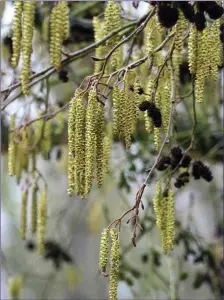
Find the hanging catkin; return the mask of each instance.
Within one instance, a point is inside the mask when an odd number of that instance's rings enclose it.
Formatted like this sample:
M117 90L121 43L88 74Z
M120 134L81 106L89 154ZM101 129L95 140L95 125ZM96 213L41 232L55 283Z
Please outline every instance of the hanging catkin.
M68 122L68 191L68 195L71 196L74 192L75 179L74 177L75 157L75 132L76 122L75 124L76 118L76 104L77 104L76 100L76 96L79 93L76 91L77 94L75 94L73 98L71 100L69 105Z
M110 268L109 287L109 294L110 300L117 300L118 276L119 274L120 250L120 244L117 232L115 228L114 228L110 230L111 241L112 243L110 259Z
M86 140L85 147L86 145L85 154L85 196L89 193L92 186L95 159L96 147L96 106L97 102L96 97L96 91L92 89L89 93L88 100L88 104L86 116Z
M204 86L205 80L209 73L209 53L210 49L208 49L208 45L206 45L210 42L208 40L209 36L208 31L208 27L201 32L198 32L198 44L197 59L197 63L196 78L195 83L196 99L197 103L201 103L203 99Z
M108 1L106 5L104 16L104 35L107 35L120 27L120 5L114 1ZM122 52L121 51L122 47L119 47L112 55L111 60L111 64L115 69L119 66L121 59ZM105 51L107 52L112 49L119 40L117 35L111 38L106 41L106 47Z
M113 90L112 98L113 106L113 135L116 137L118 137L120 133L120 89L118 87L114 87Z
M101 236L100 252L99 263L100 268L102 272L106 272L106 268L108 259L108 255L109 241L109 229L104 229Z
M32 233L35 233L37 228L37 194L38 188L36 183L33 184L32 195L32 199L31 216L31 229Z
M21 44L22 30L21 25L22 27L22 18L23 2L21 1L15 1L14 6L14 13L12 29L13 32L12 41L13 52L11 60L12 67L15 68L17 67L19 61L20 55Z
M93 21L94 35L95 42L99 42L103 37L104 31L103 26L103 22L97 17L93 17ZM98 74L96 73L100 72L102 66L102 62L100 61L96 61L95 64L94 70L94 74ZM96 53L95 51L96 57L97 57L101 58L103 55L103 46L101 45L96 48Z
M162 223L161 216L161 197L162 199L161 190L162 192L161 187L161 183L159 180L156 184L155 194L153 200L153 205L156 218L156 226L157 224L158 228L161 228L161 221Z
M40 147L43 157L46 158L47 154L50 152L52 144L52 119L51 119L47 121L46 120L44 124L42 138L40 142Z
M20 275L15 275L17 276L13 276L9 281L9 285L8 286L10 298L12 300L19 300L20 298L21 293L23 286L23 277Z
M68 38L69 34L69 24L68 9L67 2L65 1L59 1L55 7L53 9L51 13L51 18L50 23L51 21L50 32L51 37L50 42L50 50L51 62L54 66L57 71L59 71L61 66L61 62L62 44L64 40Z
M74 118L75 125L74 136L75 146L74 150L75 156L75 180L75 192L78 194L83 194L84 192L85 178L85 162L84 164L85 158L85 128L86 110L83 104L83 102L81 94L79 94L76 98L76 106L75 111L76 109L75 115L71 117Z
M28 191L26 188L26 190L22 192L21 210L20 219L20 235L23 240L27 239L26 238L27 222L27 203L28 195Z
M105 123L104 118L104 109L101 103L97 103L97 110L96 114L97 118L96 127L96 177L97 185L100 189L102 187L103 181L103 166L104 146L104 127Z
M21 80L22 90L25 96L28 94L28 90L30 71L30 66L32 50L32 42L34 26L34 19L36 2L34 1L24 1L23 4L23 12L22 33L22 57L23 61L22 70Z
M196 28L193 24L193 26L191 26L190 31L188 43L188 59L189 69L192 75L196 73L197 65L197 35L198 33Z
M218 76L218 66L221 66L223 61L223 46L220 39L219 34L219 28L221 23L219 19L212 24L210 32L210 42L208 46L209 50L209 56L210 70L211 78L215 81L217 80Z
M168 217L167 224L167 236L168 250L172 250L174 245L174 238L175 230L174 226L175 222L175 208L174 195L172 190L169 190L168 195L167 202L167 213Z
M8 152L8 172L9 176L14 176L16 171L16 145L14 139L14 131L9 133L9 137ZM10 131L13 129L15 129L15 118L16 116L17 115L13 114L10 119L9 130Z
M155 149L158 151L161 145L161 128L157 127L154 127L154 141ZM155 103L156 107L161 108L160 94L158 90L155 98Z
M104 146L103 165L103 174L105 174L109 173L109 164L111 151L112 143L112 125L109 123L108 125L107 123L106 134L104 138Z
M38 240L37 244L39 253L42 254L43 254L44 250L44 240L46 228L47 210L47 196L46 185L45 188L41 191L40 196L39 204L38 219Z

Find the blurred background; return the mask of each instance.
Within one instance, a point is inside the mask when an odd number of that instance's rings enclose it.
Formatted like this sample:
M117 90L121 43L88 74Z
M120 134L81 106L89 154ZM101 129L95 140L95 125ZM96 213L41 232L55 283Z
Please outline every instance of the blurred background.
M112 148L112 157L110 163L110 174L104 178L104 187L99 190L95 185L87 200L67 196L67 111L63 112L64 124L62 134L54 136L52 151L47 159L38 156L37 166L48 185L48 218L46 239L53 239L65 249L73 258L72 266L64 263L60 269L56 269L53 263L27 248L27 242L22 241L19 235L20 205L21 199L21 184L17 184L16 179L8 176L7 157L8 131L9 116L15 112L18 125L28 108L32 120L37 117L37 112L42 106L47 95L45 81L33 86L31 96L22 97L18 88L9 95L17 98L3 110L1 116L1 141L2 145L1 166L1 288L1 299L9 299L8 282L13 275L21 274L25 278L21 299L108 299L108 280L99 273L99 252L101 231L106 226L134 204L136 193L146 175L146 171L153 163L156 158L152 139L140 124L130 150L126 151L120 142L114 142ZM223 137L222 68L218 81L214 83L210 82L206 87L204 103L197 110L198 124L196 134L196 148L192 155L195 159L199 158L210 167L214 177L213 182L193 181L185 188L175 191L176 221L176 243L174 251L168 257L162 254L159 232L156 226L152 203L156 181L160 176L159 171L155 173L146 190L143 199L145 210L140 216L143 230L138 232L137 245L135 249L131 243L132 229L130 224L122 223L121 238L121 251L122 257L118 299L169 299L172 290L176 299L220 299L224 294L222 282L224 263L222 254L223 224ZM70 14L70 36L64 45L65 52L72 52L94 42L92 22L93 16L101 15L106 2L69 2ZM54 107L60 107L69 101L85 76L92 74L94 65L91 57L94 52L65 66L68 73L68 81L64 82L55 74L48 78L49 94L49 103ZM18 80L21 66L15 71L10 65L12 46L12 36L11 27L13 15L13 1L2 1L0 5L1 17L1 88L4 89ZM35 50L32 56L32 71L36 73L50 65L47 40L48 31L47 27L48 17L53 3L42 1L37 5L33 46ZM176 139L177 144L186 149L188 145L192 122L192 113L191 100L188 96L178 107ZM131 1L121 1L123 22L129 22L143 16L149 8L149 4L141 1L136 9ZM181 94L187 95L191 82L184 63L181 67ZM35 237L28 230L27 240L35 241ZM124 53L130 45L124 46ZM31 198L29 194L29 210Z

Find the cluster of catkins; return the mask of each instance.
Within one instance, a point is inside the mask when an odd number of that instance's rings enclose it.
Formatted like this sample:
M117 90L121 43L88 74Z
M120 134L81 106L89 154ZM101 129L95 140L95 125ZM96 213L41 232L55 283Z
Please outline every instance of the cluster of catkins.
M99 265L102 273L105 277L109 276L109 298L111 300L117 300L117 291L119 275L120 252L120 243L117 231L114 227L113 229L104 229L101 236L100 254L99 261ZM110 270L109 275L107 273L107 269L106 271L108 259L109 241L109 235L111 239L110 264Z
M187 170L179 174L175 181L174 185L176 188L180 188L190 181L190 174L196 180L202 178L208 182L210 182L213 178L211 171L208 167L203 164L200 160L196 160L192 162L192 159L190 155L186 154L184 154L181 148L177 146L175 146L171 149L170 154L170 156L162 156L158 162L156 168L157 170L162 171L167 170L165 169L169 168L174 171L176 171L180 168L186 168ZM191 173L189 170L191 167Z
M18 65L20 57L20 53L22 53L22 68L21 81L23 94L27 95L29 91L29 79L31 72L31 55L33 50L32 45L33 36L34 28L34 22L36 3L35 1L15 1L14 8L14 15L12 29L13 33L12 42L12 54L11 63L13 68L16 68ZM53 9L52 9L50 21L51 25L50 30L50 50L51 62L54 66L57 71L60 71L61 63L62 44L64 40L68 38L69 34L69 27L68 6L67 1L58 1Z
M59 244L54 241L50 240L46 240L44 243L44 251L43 255L46 260L51 260L54 264L54 265L57 270L60 269L62 263L64 262L69 264L73 261L71 256L63 249L62 248ZM26 244L26 247L28 251L34 251L36 247L35 243L33 241L29 240Z
M89 91L87 107L84 103L83 96L83 92L79 89L76 90L74 97L70 102L68 124L68 193L70 196L75 193L79 195L84 199L90 191L92 186L94 177L96 177L96 182L98 187L101 187L103 182L103 175L108 172L108 167L111 144L111 140L110 125L105 129L104 112L104 107L97 99L97 94L94 87Z

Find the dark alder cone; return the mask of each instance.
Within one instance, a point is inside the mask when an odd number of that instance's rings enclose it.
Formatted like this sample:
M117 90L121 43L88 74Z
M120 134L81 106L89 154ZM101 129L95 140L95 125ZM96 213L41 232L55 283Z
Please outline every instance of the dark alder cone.
M204 166L202 162L198 160L196 161L194 161L192 165L192 174L195 180L197 180L201 178L201 176L202 170Z
M171 160L169 156L165 156L161 157L156 166L156 168L157 170L162 171L166 169L171 162Z
M153 118L155 110L157 109L154 103L150 102L149 101L149 105L147 109L147 113L149 117Z
M204 13L206 10L206 6L205 1L197 1L196 3L197 9L198 11Z
M26 246L27 250L31 251L35 250L35 245L33 241L27 241Z
M178 177L180 178L189 177L190 176L189 172L185 172L181 173Z
M213 177L211 170L210 171L209 167L205 166L204 165L201 171L201 177L208 182L212 181Z
M181 167L186 168L190 165L191 159L191 157L190 156L186 154L183 159L182 164L181 162Z
M158 18L161 25L167 28L169 28L173 27L176 23L178 19L178 9L173 7L173 8L163 3L159 3L158 12Z
M206 11L211 19L216 20L220 18L223 14L224 13L224 9L216 3L213 1L209 1L207 2L212 2L212 4L206 2L205 4L206 6Z
M142 111L146 111L150 106L150 102L148 101L143 101L139 106L139 110Z
M60 160L62 155L62 150L60 149L58 149L56 155L56 160Z
M171 154L173 157L181 159L182 157L182 151L180 147L178 146L174 146L173 148L172 146L171 153Z
M64 261L68 263L72 263L72 259L68 253L61 249L61 248L58 244L53 241L46 241L45 244L45 253L44 258L47 259L51 259L54 264L56 269L60 269L62 262Z
M195 15L195 25L198 31L203 31L204 28L205 30L206 24L206 20L204 15L205 14L201 12L197 12Z
M63 68L64 69L62 69L58 72L58 76L59 80L60 80L65 83L68 82L69 78L68 79L68 74L67 70Z
M186 19L193 23L194 22L195 14L194 10L192 5L187 2L183 1L178 1L179 6L183 13Z
M152 120L154 126L158 128L161 127L162 123L162 118L160 110L157 108L156 107L153 113Z
M184 84L188 82L191 82L192 78L192 74L190 73L189 68L188 62L182 62L184 63L180 64L180 81L183 85Z
M180 188L185 185L185 183L183 179L177 178L175 184L174 182L174 186L177 188Z
M141 258L142 262L145 263L147 262L149 257L148 258L148 254L143 254Z

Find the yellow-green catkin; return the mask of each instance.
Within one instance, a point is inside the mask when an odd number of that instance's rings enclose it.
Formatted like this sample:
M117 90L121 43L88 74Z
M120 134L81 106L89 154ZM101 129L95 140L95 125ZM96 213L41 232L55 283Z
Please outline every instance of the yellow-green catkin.
M121 128L120 127L120 89L118 87L114 87L113 90L112 98L113 108L113 134L115 137L119 137Z
M155 48L161 44L163 40L163 28L160 23L156 14L153 19L154 19L155 25L153 34L154 36L154 48ZM153 54L153 65L158 67L162 65L163 63L163 56L162 51L158 51Z
M86 130L85 151L85 196L89 193L92 186L94 171L95 158L96 150L96 106L97 102L96 97L96 91L92 89L89 93L88 100L88 105L86 115Z
M74 175L75 167L75 139L76 119L76 104L77 106L76 97L76 93L73 98L71 100L69 105L68 120L68 188L67 192L70 197L74 193L75 179Z
M76 109L76 115L71 118L75 118L74 122L75 126L74 136L75 144L74 153L75 151L75 179L74 177L75 183L75 192L78 194L84 194L85 178L85 129L86 109L83 104L83 102L81 94L79 94L76 98L76 106L75 111Z
M154 141L155 149L158 151L161 145L161 128L159 127L154 127ZM160 110L161 108L160 94L157 92L155 99L155 103L156 107L158 107Z
M29 144L29 138L28 136L29 130L25 129L23 129L21 133L21 139L20 143L19 143L17 148L20 153L19 152L20 159L20 163L23 170L28 171L29 163L29 154L28 150Z
M170 112L171 94L171 84L170 73L168 69L167 69L163 78L161 79L164 81L163 84L160 89L161 99L161 105L162 121L165 135L166 133L167 135L169 120L170 116Z
M160 206L161 214L161 221L160 234L162 242L163 253L166 255L169 249L168 238L168 229L167 231L168 225L168 197L162 197L161 200L161 208Z
M44 122L43 118L41 118L41 113L39 113L38 117L39 117L42 119L40 119L35 122L34 135L34 144L37 146L39 146L40 140L41 142L44 126Z
M193 24L193 26L191 26L190 31L188 43L188 61L189 69L191 74L195 74L196 73L197 65L197 35L198 33L196 28Z
M174 48L180 52L182 50L183 42L183 35L185 28L185 19L183 14L181 10L179 10L179 15L178 20L175 27L176 27L175 39L174 44Z
M110 268L109 287L109 299L112 300L116 300L117 298L118 278L119 272L120 252L120 244L118 236L118 234L115 228L114 228L110 230L111 241L112 243L110 259Z
M158 228L161 228L161 222L162 224L161 215L161 200L162 196L161 192L162 192L161 182L159 180L156 184L155 194L153 200L153 205L156 218L156 226L157 224Z
M152 95L153 91L154 83L155 80L153 76L150 76L149 80L147 85L146 92L145 100L151 102L152 100ZM147 112L144 112L145 128L148 133L151 133L153 130L153 124L151 118L149 118Z
M62 27L62 37L63 41L67 39L69 36L70 25L69 20L69 13L68 2L66 1L62 1L58 4L60 4L60 8L62 12L62 15L63 21L61 25Z
M41 151L44 157L46 157L49 152L50 152L52 144L52 119L45 121L44 125L42 138L40 142L40 145Z
M120 5L114 1L108 1L106 5L104 17L104 35L107 35L113 31L119 28L120 28L121 24L120 17ZM121 47L120 47L112 54L111 59L111 64L114 69L115 69L120 66L121 60L121 56L122 54ZM107 52L112 49L119 40L119 38L116 34L115 36L106 41L106 46Z
M58 8L54 7L51 12L50 17L50 58L51 64L53 64L54 66L55 61L56 51L55 47L56 31L56 23L57 13L57 9Z
M109 229L105 228L102 233L101 236L100 252L99 259L99 265L102 272L106 272L106 268L108 260L108 256L109 240Z
M22 15L23 5L23 1L15 1L14 6L14 13L12 29L13 34L12 39L13 54L12 55L11 64L13 68L16 68L18 64L20 56L21 43L22 31L22 27L21 29L22 23Z
M14 176L16 171L16 145L14 139L14 131L9 133L8 153L8 172L9 176ZM16 116L14 113L10 118L9 131L15 129L15 120Z
M40 254L43 254L44 250L44 241L46 228L47 212L47 194L46 187L41 191L40 196L39 202L38 219L38 238L37 242L38 250Z
M168 194L167 203L167 224L167 238L168 250L172 250L174 245L175 225L175 207L174 194L172 190L169 190Z
M211 77L214 81L216 81L218 77L218 66L220 66L222 64L223 60L223 46L220 39L219 34L220 36L220 32L219 28L221 24L220 19L212 23L210 34L210 42L208 46L209 50L210 71Z
M21 295L21 293L23 286L23 277L20 275L14 275L9 281L8 287L9 291L10 299L13 300L19 300Z
M57 126L55 132L56 135L61 135L63 132L65 123L65 119L64 112L63 111L59 112L56 116L55 119L57 123Z
M112 126L110 123L107 125L106 134L104 138L104 144L103 149L104 147L103 165L103 174L105 174L109 173L109 164L111 151L112 143Z
M120 137L124 137L125 136L126 126L127 123L125 122L127 121L126 116L126 108L127 98L123 89L121 89L120 91L119 89L120 106L120 126L119 124L120 130Z
M203 99L204 86L205 80L208 76L209 72L209 53L210 49L208 49L208 43L209 45L208 37L209 39L208 27L201 32L198 32L198 46L197 59L197 63L196 78L195 83L196 99L197 103L201 103Z
M22 192L21 206L20 221L20 235L23 240L27 239L26 238L27 224L27 206L28 194L28 190L26 190Z
M127 149L130 148L131 144L132 125L133 117L133 110L134 98L129 91L129 87L126 83L125 87L124 96L125 94L124 105L124 109L122 109L122 111L124 114L123 125L124 123L124 134L125 144Z
M59 1L55 7L53 9L51 13L50 28L50 36L51 34L50 43L50 50L51 62L54 66L57 71L59 71L61 66L61 60L62 44L64 40L68 38L69 34L69 24L68 9L67 2L65 1Z
M60 8L59 3L60 5L60 1L57 6L57 7L53 8L56 10L55 13L55 24L54 35L55 33L54 42L54 50L53 57L52 62L53 60L53 64L56 70L59 71L61 66L61 55L63 38L63 34L64 34L62 26L63 22L63 12Z
M100 189L102 187L103 181L103 166L104 148L104 135L105 137L104 131L104 127L105 123L104 118L104 109L101 103L97 103L97 110L96 117L97 115L96 130L96 179L97 185Z
M94 16L93 19L94 36L95 42L99 42L103 37L104 32L103 23L99 18ZM96 74L100 72L102 66L102 62L100 61L96 61L95 63L94 70L94 74ZM103 46L101 45L97 47L95 52L96 56L96 57L101 58L103 55Z
M144 46L143 45L144 53L146 53L148 55L149 63L149 65L151 65L153 60L153 53L155 46L155 36L154 32L155 28L155 22L153 22L153 19L150 19L147 24L145 28L143 34L144 32L144 38L143 42Z
M22 90L24 95L27 95L29 91L29 86L30 66L32 50L32 43L34 27L34 19L36 3L35 1L24 1L23 4L23 12L22 33L22 58L23 62L22 69L21 80Z
M32 198L31 215L31 229L32 233L35 233L37 228L37 197L38 187L36 183L34 183L32 189Z

